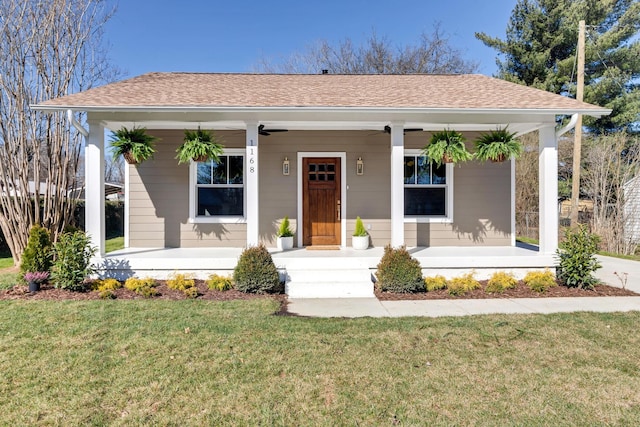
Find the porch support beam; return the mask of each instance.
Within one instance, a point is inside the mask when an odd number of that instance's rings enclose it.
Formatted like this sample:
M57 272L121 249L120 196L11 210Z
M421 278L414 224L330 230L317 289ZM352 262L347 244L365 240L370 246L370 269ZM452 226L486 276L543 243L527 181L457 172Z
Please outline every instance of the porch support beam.
M258 150L258 122L247 122L246 125L246 182L245 186L246 192L246 232L247 246L255 246L259 244L259 190L258 177L259 173Z
M88 120L89 130L89 134L86 139L85 156L85 229L91 241L91 245L97 248L96 256L102 257L105 253L105 208L104 163L104 127L100 121L92 120Z
M393 122L390 124L391 132L391 203L391 244L394 248L405 244L404 232L404 171L403 167L404 157L404 123Z
M557 142L554 125L550 125L540 128L539 133L539 249L541 254L553 254L558 247L558 163Z

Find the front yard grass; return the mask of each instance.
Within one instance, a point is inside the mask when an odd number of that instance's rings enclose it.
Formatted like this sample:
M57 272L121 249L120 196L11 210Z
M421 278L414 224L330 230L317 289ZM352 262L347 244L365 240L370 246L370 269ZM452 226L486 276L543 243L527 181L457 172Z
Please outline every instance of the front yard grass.
M637 331L640 313L612 314L496 315L458 318L350 319L314 319L273 316L278 304L270 299L245 301L214 302L200 301L5 301L0 303L0 396L0 425L12 425L374 425L640 425L640 337Z

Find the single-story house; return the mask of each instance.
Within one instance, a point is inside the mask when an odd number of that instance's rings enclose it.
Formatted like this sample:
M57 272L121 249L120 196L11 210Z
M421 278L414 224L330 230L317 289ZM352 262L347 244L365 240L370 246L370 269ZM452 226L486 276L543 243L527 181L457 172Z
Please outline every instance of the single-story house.
M558 116L585 114L597 117L611 113L608 109L482 75L300 75L176 73L151 73L34 105L37 110L67 111L70 119L86 136L86 228L97 248L103 275L165 275L178 269L198 274L232 270L241 248L262 243L274 249L278 223L288 215L295 231L296 250L281 253L274 250L274 262L287 274L289 296L363 296L372 294L371 276L386 244L409 246L426 273L453 275L470 268L482 275L500 269L522 274L528 269L554 267L558 238L557 180L557 137L574 126L576 119L562 129L556 130ZM505 126L517 134L539 131L540 248L520 247L515 242L515 162L485 163L474 161L437 168L421 153L432 132L450 128L465 134L470 151L479 133ZM115 130L121 127L143 126L160 139L154 159L125 169L125 249L115 253L104 253L104 129ZM224 155L218 163L207 162L178 165L175 155L186 129L212 129L224 142ZM359 253L349 249L356 216L361 216L371 237L371 249ZM75 119L74 112L86 112L88 129L83 128ZM347 290L343 282L364 282L361 290ZM297 291L296 284L305 284L307 291Z

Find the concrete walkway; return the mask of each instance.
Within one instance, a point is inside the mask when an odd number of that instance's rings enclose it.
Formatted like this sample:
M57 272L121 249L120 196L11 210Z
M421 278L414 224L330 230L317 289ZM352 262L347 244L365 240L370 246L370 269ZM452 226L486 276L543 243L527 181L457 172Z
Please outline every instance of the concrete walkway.
M640 311L640 296L635 297L589 297L567 298L531 298L509 299L463 300L380 301L375 298L313 299L289 299L288 311L302 316L317 317L389 317L422 316L426 317L459 316L502 313L507 314L542 314L583 311L606 312ZM640 262L607 257L598 257L603 266L595 275L607 285L626 288L640 293Z

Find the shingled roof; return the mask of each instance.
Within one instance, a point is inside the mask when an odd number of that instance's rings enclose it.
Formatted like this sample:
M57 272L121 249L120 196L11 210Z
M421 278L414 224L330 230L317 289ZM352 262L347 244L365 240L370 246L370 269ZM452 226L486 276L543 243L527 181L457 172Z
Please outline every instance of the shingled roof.
M101 110L105 109L174 108L179 109L187 107L218 108L256 107L269 108L297 107L304 108L413 108L425 109L520 110L571 111L597 115L606 114L606 109L540 90L481 75L348 75L322 74L318 75L183 73L149 73L140 76L41 103L34 108L43 109Z

